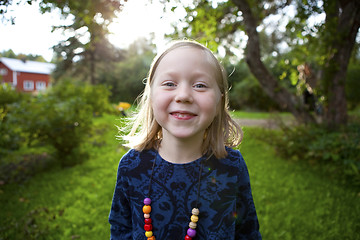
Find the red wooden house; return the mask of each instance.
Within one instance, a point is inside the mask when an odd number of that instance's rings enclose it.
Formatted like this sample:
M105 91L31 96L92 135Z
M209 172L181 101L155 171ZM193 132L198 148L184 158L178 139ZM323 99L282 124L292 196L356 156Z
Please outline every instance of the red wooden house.
M9 83L18 90L23 91L29 92L45 90L49 86L50 82L50 75L55 68L55 64L41 62L22 60L2 57L0 60L0 83Z

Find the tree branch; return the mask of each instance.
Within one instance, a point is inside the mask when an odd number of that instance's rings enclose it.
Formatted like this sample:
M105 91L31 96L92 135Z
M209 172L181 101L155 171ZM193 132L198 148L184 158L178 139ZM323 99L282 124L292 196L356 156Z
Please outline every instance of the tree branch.
M304 107L302 102L296 100L296 96L291 94L288 90L281 86L272 74L268 70L264 64L261 60L260 45L260 40L259 35L257 31L257 20L254 16L250 7L246 0L233 0L233 2L239 9L242 12L244 20L245 28L248 37L246 53L246 61L251 71L258 80L266 94L276 101L282 108L282 109L290 111L299 121L304 122L315 122L314 118Z

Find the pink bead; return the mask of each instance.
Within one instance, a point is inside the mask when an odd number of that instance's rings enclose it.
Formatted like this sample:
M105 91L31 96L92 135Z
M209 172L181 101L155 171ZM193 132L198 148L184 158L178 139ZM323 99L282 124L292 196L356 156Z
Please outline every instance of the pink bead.
M192 238L196 236L196 230L194 229L189 228L187 231L187 235Z
M149 198L145 198L144 201L145 206L146 205L150 205L151 203L151 199Z

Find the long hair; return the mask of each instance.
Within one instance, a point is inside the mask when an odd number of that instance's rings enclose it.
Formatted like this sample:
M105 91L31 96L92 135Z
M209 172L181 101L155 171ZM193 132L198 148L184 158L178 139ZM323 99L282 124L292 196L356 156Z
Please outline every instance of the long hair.
M129 133L123 137L128 143L125 145L140 151L145 149L158 148L158 145L162 138L162 129L155 119L151 105L151 89L156 71L158 66L164 57L166 55L173 50L183 47L189 47L199 49L205 52L209 59L209 62L213 65L216 80L222 96L219 113L215 117L213 121L206 130L202 146L202 150L203 154L213 154L218 158L224 158L227 154L225 146L232 147L238 146L241 142L243 137L243 133L240 126L232 119L229 113L228 85L227 76L225 70L211 51L203 45L197 42L188 40L175 41L169 48L168 48L154 58L148 75L145 88L143 94L138 97L138 111L131 120L132 126Z

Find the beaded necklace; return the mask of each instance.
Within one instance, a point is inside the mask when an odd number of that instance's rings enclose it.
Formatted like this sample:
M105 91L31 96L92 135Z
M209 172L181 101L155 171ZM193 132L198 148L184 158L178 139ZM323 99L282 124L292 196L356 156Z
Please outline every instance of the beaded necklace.
M151 210L151 200L150 196L151 190L151 186L156 160L158 153L157 154L153 163L150 177L148 195L144 200L143 212L144 214L144 225L145 235L147 239L148 240L155 240L155 236L154 236L152 231L153 227L152 224L152 220L150 216ZM197 197L196 201L195 208L192 209L192 214L191 216L188 230L184 240L192 240L196 235L196 231L197 223L199 219L198 214L199 216L199 211L198 206L200 190L201 182L201 175L203 167L204 161L201 161L199 172L199 176L197 193ZM207 161L212 155L211 153L206 160Z

